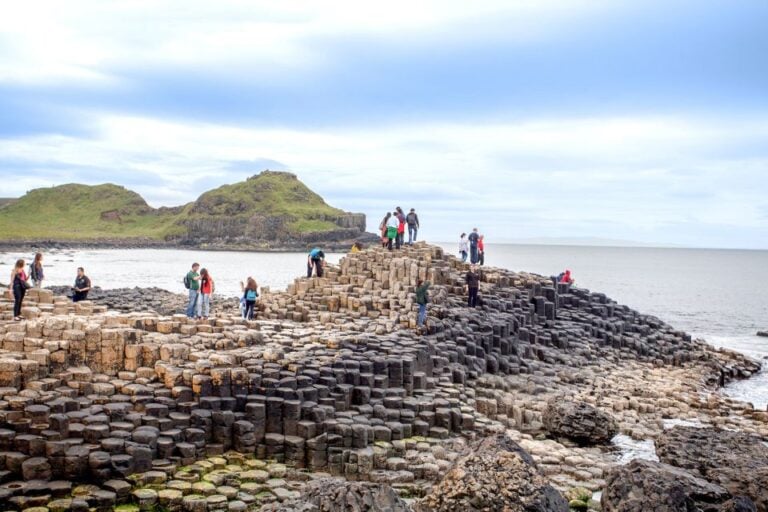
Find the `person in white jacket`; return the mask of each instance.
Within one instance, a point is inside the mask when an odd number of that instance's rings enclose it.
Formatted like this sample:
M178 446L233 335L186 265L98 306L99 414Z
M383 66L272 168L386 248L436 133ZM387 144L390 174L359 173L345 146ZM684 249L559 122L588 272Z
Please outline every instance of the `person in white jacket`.
M392 251L393 247L393 242L397 236L397 232L399 225L399 219L397 216L397 212L393 212L391 216L387 221L387 248Z
M469 250L469 242L467 238L466 233L462 233L459 242L458 249L461 256L462 262L466 262L468 256Z

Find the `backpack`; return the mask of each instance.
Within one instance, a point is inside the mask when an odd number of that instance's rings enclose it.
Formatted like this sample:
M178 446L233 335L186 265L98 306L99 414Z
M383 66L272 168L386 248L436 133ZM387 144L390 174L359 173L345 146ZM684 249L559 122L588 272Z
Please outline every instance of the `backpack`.
M185 288L189 290L191 286L191 282L189 274L189 272L184 276L183 281L183 283L185 287Z
M258 294L256 290L247 289L245 299L248 301L255 301L258 296Z

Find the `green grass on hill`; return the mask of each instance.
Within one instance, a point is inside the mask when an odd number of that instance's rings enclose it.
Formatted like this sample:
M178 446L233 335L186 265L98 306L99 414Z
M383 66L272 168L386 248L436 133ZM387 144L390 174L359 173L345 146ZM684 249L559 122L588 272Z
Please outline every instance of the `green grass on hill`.
M182 235L187 231L183 221L195 219L244 217L249 218L258 215L284 218L287 231L294 233L324 232L339 228L333 221L345 212L326 204L320 196L313 192L291 174L266 171L243 182L223 186L205 193L196 201L181 208L156 210L150 207L139 194L113 184L93 186L74 184L32 190L22 197L0 208L0 239L45 239L78 240L108 238L140 238L161 239Z

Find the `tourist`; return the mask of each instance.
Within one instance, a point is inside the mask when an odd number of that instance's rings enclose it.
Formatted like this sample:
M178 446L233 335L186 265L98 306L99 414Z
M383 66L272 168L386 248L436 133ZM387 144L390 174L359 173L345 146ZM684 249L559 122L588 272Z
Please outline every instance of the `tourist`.
M478 241L478 261L479 265L483 266L485 258L484 257L484 235L480 235Z
M427 314L427 305L429 301L429 296L428 291L431 284L430 282L424 282L423 280L419 279L417 283L416 294L416 302L419 306L417 321L417 326L420 331L424 325Z
M208 319L210 315L210 309L211 297L215 290L215 284L212 277L206 268L203 268L200 272L200 294L197 309L197 318Z
M250 320L254 320L256 302L258 298L258 287L257 282L250 275L247 279L245 286L241 280L240 284L241 290L243 293L243 298L245 305L243 312L243 318Z
M188 304L186 310L186 316L190 318L194 318L197 308L198 299L200 284L200 276L198 272L200 266L197 262L193 263L190 271L185 275L184 282L185 288L188 289L189 295Z
M88 294L91 288L91 282L89 278L85 275L83 267L78 267L77 271L77 275L73 289L73 302L78 302L83 300L87 300Z
M479 290L480 276L475 265L471 265L470 268L465 277L468 296L468 306L472 308L476 308L478 301L478 294Z
M25 261L22 259L18 259L11 273L10 280L14 301L13 316L15 321L18 321L22 320L21 313L22 303L26 293L26 291L29 286L28 277L24 271Z
M408 226L409 240L408 244L411 245L417 240L417 234L420 226L419 221L418 215L416 213L414 208L411 208L409 213L406 217L406 221Z
M572 276L571 273L570 269L566 269L565 271L558 275L558 283L568 284L572 285L575 281Z
M462 262L466 262L469 250L469 246L466 237L466 233L462 233L460 239L458 248L460 256L461 256Z
M325 263L325 253L320 249L316 247L309 252L307 260L307 277L310 278L313 276L313 272L318 277L323 277L323 271Z
M404 245L404 235L405 231L406 219L402 209L398 206L396 209L396 214L398 221L397 233L396 240L396 248L399 249Z
M381 239L382 247L387 247L388 238L387 234L388 228L388 222L391 217L391 213L388 211L380 224L379 228L381 235Z
M396 239L399 225L399 220L397 217L397 212L393 212L389 218L387 222L387 248L391 251L393 248L393 243Z
M470 249L470 264L478 264L478 243L479 239L478 228L473 228L473 230L468 237Z
M34 284L34 288L41 288L44 277L44 273L42 261L43 257L42 253L37 252L35 255L33 263L30 264L30 272L29 277Z
M354 242L351 248L350 253L357 253L363 250L363 246L361 242L357 241L355 242Z

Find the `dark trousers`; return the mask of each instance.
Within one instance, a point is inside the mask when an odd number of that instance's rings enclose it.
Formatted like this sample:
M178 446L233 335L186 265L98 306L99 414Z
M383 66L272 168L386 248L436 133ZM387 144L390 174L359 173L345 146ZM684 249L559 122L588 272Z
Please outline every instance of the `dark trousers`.
M475 265L478 261L478 252L477 245L475 244L470 244L470 262Z
M403 233L398 232L395 239L397 249L400 249L403 244L404 235L404 231Z
M479 288L468 288L468 306L474 308L477 306L478 298L478 294Z
M86 300L88 295L88 291L80 292L75 291L74 293L73 291L73 302L78 302L84 300Z
M484 265L484 251L478 253L478 262L480 266Z
M14 304L14 308L13 312L14 318L21 316L21 312L22 302L25 296L26 292L26 287L18 285L13 285Z
M312 258L310 263L308 263L307 268L307 276L308 278L312 277L313 267L316 269L316 273L317 277L322 277L323 273L322 260L318 259Z
M391 238L387 238L386 247L387 249L391 251L393 248L393 239Z
M254 313L255 305L256 301L250 301L246 300L245 305L244 318L251 320L254 318Z

